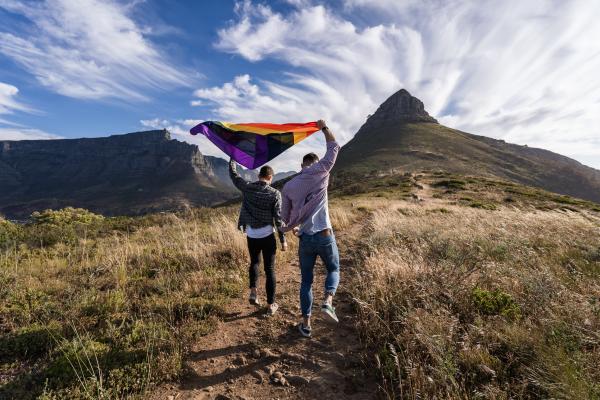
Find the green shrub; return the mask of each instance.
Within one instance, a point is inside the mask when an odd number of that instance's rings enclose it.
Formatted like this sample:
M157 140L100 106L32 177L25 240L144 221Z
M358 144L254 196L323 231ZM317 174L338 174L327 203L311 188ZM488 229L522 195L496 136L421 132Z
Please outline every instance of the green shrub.
M62 225L70 225L78 223L81 224L90 224L102 221L105 217L93 213L85 209L68 207L60 210L47 210L40 212L35 212L30 216L34 224L46 224L59 226Z
M364 183L356 183L349 185L342 188L341 193L344 195L353 195L365 193L368 191L368 186Z
M31 216L32 223L26 229L27 236L26 239L32 246L49 246L59 243L76 243L82 237L92 235L100 228L101 224L104 220L103 216L95 214L85 209L67 207L60 210L47 210L40 212L34 212Z
M472 301L476 309L481 313L485 315L501 315L508 318L515 319L519 319L521 315L521 311L519 305L514 300L511 295L498 289L490 291L477 287L475 287L471 294Z
M106 356L110 349L108 345L93 340L88 338L78 338L71 340L64 340L56 350L58 354L51 362L48 366L45 372L45 376L52 388L56 388L67 387L73 384L78 380L97 376L100 372L98 369L101 362Z
M439 207L441 208L435 208L428 210L427 209L427 213L437 213L446 214L450 214L453 212L448 209L443 207Z
M470 203L469 206L473 208L477 208L487 210L495 210L497 209L496 205L489 203L483 203L478 201L474 201Z
M7 335L0 337L0 359L10 359L17 358L22 359L26 358L30 359L34 359L42 356L55 346L57 342L62 336L62 332L59 323L55 322L48 325L43 325L35 324L21 328Z
M561 196L557 196L553 198L554 201L558 203L565 204L576 205L580 203L581 202L569 196L565 195Z
M465 189L466 182L461 180L453 179L449 179L447 180L442 180L437 182L432 185L435 187L443 187L448 189L452 189L459 190Z
M13 245L21 240L22 234L22 228L18 225L5 220L0 217L0 249L8 247Z

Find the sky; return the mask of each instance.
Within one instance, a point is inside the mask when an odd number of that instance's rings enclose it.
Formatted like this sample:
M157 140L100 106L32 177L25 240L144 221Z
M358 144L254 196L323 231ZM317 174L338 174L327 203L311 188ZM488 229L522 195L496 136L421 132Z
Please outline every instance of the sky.
M367 118L389 96L403 87L424 102L427 111L444 125L464 131L561 153L600 170L600 23L600 0L443 0L280 0L266 1L192 0L175 2L167 0L38 0L32 1L0 0L0 140L94 137L167 127L174 138L197 144L203 154L225 156L204 138L189 136L189 128L205 119L238 122L306 122L324 118L343 144L349 141ZM318 133L270 162L277 169L298 169L301 156L310 151L324 154L324 140Z

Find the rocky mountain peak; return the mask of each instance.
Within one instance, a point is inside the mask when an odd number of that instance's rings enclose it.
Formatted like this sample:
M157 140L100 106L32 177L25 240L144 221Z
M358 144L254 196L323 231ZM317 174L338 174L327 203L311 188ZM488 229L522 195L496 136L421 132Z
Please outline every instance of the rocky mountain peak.
M382 125L386 125L409 122L421 122L438 123L436 119L430 116L425 109L422 101L412 95L405 89L401 89L392 95L383 103L379 107L374 114L369 117L365 125L367 125L371 128Z

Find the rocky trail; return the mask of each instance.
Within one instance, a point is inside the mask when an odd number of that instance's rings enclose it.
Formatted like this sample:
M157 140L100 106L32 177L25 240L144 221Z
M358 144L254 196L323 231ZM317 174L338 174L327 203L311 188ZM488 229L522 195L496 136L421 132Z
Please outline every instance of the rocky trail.
M312 338L304 338L299 334L297 325L300 319L298 292L300 281L300 273L297 260L288 265L277 265L277 298L280 308L274 317L265 317L266 307L258 308L249 304L244 293L243 297L231 303L229 313L219 322L215 331L200 340L186 361L187 374L179 384L163 386L150 397L154 399L182 400L187 399L298 399L317 398L321 400L332 399L373 399L377 391L377 379L363 357L362 346L355 330L355 319L350 296L344 289L344 269L351 265L351 260L344 258L347 245L344 233L340 232L337 239L340 246L342 280L334 303L340 320L338 324L325 319L318 308L322 297L325 267L319 261L315 268L315 306ZM264 276L260 276L259 290L264 304Z

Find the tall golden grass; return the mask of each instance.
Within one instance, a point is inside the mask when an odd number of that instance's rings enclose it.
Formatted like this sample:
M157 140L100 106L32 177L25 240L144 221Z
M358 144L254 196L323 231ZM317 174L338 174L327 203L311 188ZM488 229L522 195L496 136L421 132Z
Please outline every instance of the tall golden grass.
M438 199L417 204L401 200L406 193L399 191L332 198L330 214L340 238L343 259L354 264L344 276L343 287L348 289L356 300L360 334L379 375L382 396L390 398L493 398L599 398L600 390L600 220L593 212L547 211L498 205L491 210L448 204ZM181 374L184 357L198 336L210 332L216 320L227 312L227 303L245 290L247 258L245 237L236 227L237 207L134 218L102 219L77 210L40 216L39 224L21 228L0 220L0 398L125 398L139 395L159 382L175 379ZM290 252L277 255L281 265L296 258L296 241L292 239Z
M225 312L228 300L236 297L245 286L246 248L244 235L236 228L233 209L218 210L200 210L183 215L168 214L152 217L150 222L136 219L120 221L118 230L103 226L115 223L106 219L92 232L91 226L77 226L78 240L61 241L68 225L58 223L22 228L20 241L5 246L0 253L0 324L3 333L0 337L0 398L119 398L143 392L150 385L177 377L181 371L183 358L197 336L209 332L218 316ZM28 235L41 234L45 239L59 235L53 245L39 246L36 238L28 240Z
M383 206L380 201L374 205L355 243L356 266L351 288L358 304L360 329L365 340L378 351L376 361L381 375L382 391L389 398L485 398L498 399L521 398L598 398L600 394L600 284L600 222L594 214L571 212L542 212L507 209L492 211L448 205L424 206L392 201Z

